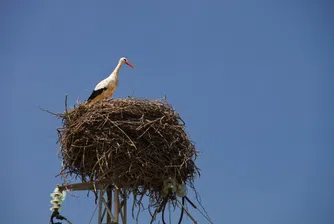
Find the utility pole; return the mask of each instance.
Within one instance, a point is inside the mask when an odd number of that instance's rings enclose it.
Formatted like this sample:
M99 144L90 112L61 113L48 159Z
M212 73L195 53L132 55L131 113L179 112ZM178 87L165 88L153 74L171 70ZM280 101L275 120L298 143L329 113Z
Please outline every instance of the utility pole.
M105 181L104 182L92 183L81 183L65 185L58 188L61 190L79 191L92 190L96 190L98 197L98 218L97 223L100 224L104 223L109 224L127 224L127 194L120 189L117 186L109 184Z

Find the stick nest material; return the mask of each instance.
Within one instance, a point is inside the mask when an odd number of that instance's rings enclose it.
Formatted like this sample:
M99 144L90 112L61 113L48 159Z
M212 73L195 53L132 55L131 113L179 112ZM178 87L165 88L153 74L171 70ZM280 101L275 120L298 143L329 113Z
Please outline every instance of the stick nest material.
M60 146L60 156L64 162L61 174L65 178L69 176L81 179L82 182L92 181L111 180L113 184L120 188L137 190L146 188L153 195L160 195L161 190L164 180L171 178L175 179L178 183L185 183L193 187L193 181L199 170L194 162L197 156L194 146L184 130L185 124L178 114L165 100L150 101L149 100L125 99L104 100L90 106L84 103L71 110L59 115L62 119L63 127L58 129Z

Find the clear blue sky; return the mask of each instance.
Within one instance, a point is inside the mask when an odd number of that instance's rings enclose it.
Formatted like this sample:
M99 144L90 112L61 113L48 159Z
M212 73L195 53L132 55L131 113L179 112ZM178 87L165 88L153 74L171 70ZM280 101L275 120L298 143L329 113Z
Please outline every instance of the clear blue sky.
M49 194L61 180L54 177L60 171L60 161L57 157L56 130L61 122L39 110L39 106L55 112L63 112L65 94L69 94L69 102L72 106L77 99L86 100L97 82L109 75L120 57L125 56L136 66L135 70L124 66L120 73L120 84L115 97L126 97L130 95L152 99L168 96L168 100L187 122L187 130L201 152L198 164L202 170L202 176L196 182L197 188L203 199L203 203L215 223L244 224L297 224L327 224L334 223L334 93L334 47L333 4L329 1L244 1L238 0L194 1L73 1L1 0L0 5L0 20L1 124L1 192L0 215L2 223L48 223L49 214ZM75 223L87 223L93 211L93 197L86 198L82 193L79 198L68 197L64 204L63 214ZM207 223L194 210L193 215L202 223ZM142 215L142 223L147 223L147 215Z

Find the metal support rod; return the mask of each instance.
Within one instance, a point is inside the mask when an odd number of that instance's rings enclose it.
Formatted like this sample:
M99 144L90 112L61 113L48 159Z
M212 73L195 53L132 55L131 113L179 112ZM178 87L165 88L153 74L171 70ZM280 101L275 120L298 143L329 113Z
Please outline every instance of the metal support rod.
M98 224L102 224L102 220L104 215L102 215L102 210L103 202L102 200L104 192L105 191L101 190L99 192L99 206L98 210L99 208L98 213Z
M119 213L121 218L120 219L122 220L122 224L126 224L127 222L126 218L127 214L127 199L126 192L125 192L122 194L121 190L119 193L119 197L121 198L120 204L119 202L120 208L120 213Z
M98 191L99 196L98 207L98 220L97 224L103 224L101 223L112 224L127 224L127 194L125 188L123 193L123 190L117 188L117 186L112 185L110 180L103 181L82 183L78 183L59 186L59 189L63 191L69 190L70 191L74 191L91 190Z
M114 210L115 222L118 224L119 220L119 212L120 210L119 205L120 207L119 202L119 191L116 187L114 190Z
M110 186L105 189L107 190L100 190L99 193L99 203L98 220L98 224L106 223L109 224L113 224L115 219L110 208L113 201L111 199L112 192L112 188ZM109 194L109 198L107 199L104 197L108 197Z
M105 181L91 182L79 183L69 184L61 186L59 186L59 190L62 191L66 190L79 191L84 190L82 191L90 190L94 190L105 189L106 186L112 186L112 181L108 180L103 180Z
M106 207L105 209L104 207L102 215L102 221L103 219L103 218L105 215L107 211Z
M112 210L112 188L109 186L107 189L107 210L108 208L111 212ZM111 224L113 219L112 220L112 216L110 215L108 215L107 218L107 224Z
M111 217L112 221L114 219L113 215L111 211L108 207L108 205L104 198L102 199L105 206L105 208L107 212L107 214Z
M126 224L127 222L127 195L126 190L124 190L123 201L123 207L122 205L123 209L123 213L122 220L123 224Z

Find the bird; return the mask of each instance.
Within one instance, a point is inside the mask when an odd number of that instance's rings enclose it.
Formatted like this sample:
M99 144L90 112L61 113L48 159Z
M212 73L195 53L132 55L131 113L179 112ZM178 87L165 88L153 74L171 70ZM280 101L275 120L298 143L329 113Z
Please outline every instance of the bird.
M133 68L135 67L124 57L120 57L118 64L112 73L108 77L97 84L87 101L90 104L95 103L103 99L106 99L112 97L114 92L116 89L118 85L118 74L121 67L124 63L129 66Z

